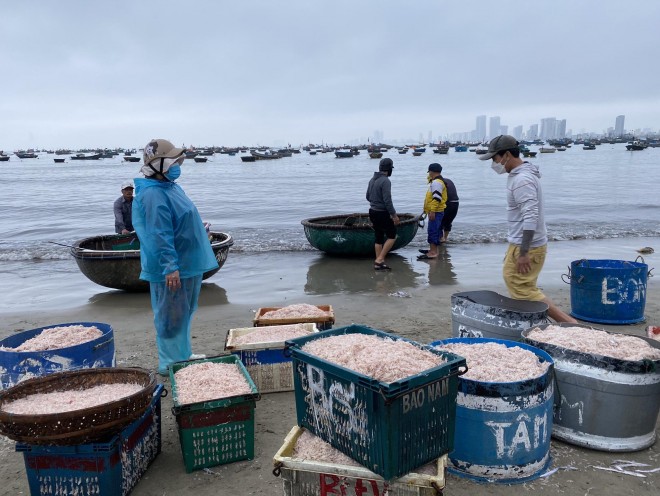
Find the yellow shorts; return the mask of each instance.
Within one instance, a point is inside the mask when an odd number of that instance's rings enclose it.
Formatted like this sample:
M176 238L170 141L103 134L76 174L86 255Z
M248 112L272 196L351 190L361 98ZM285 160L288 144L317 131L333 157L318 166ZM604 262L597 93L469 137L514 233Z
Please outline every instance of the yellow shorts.
M510 244L505 256L503 270L503 277L511 297L518 300L541 301L546 297L537 287L537 280L544 264L547 251L547 245L534 248L530 248L528 253L531 263L531 271L525 274L519 273L516 264L521 246Z

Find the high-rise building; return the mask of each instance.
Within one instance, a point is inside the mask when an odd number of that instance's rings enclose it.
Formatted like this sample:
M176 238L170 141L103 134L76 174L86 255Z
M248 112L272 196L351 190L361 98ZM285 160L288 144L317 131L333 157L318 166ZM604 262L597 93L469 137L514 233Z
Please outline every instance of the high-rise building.
M527 133L527 139L530 140L534 140L538 139L539 135L539 128L538 124L535 124L531 125Z
M486 123L487 115L479 115L476 119L476 132L475 139L479 141L485 141L487 136Z
M501 134L500 132L501 130L500 117L498 116L494 116L490 118L489 123L489 136L491 139Z
M515 127L512 130L512 136L518 140L522 139L523 127L524 126L520 125Z
M623 136L624 132L624 127L625 115L620 115L616 117L614 133L615 137L619 137Z
M557 121L556 126L555 138L562 139L566 138L566 119L564 119Z
M541 139L552 139L556 138L556 126L557 122L555 117L545 118L541 119L541 123L540 134Z

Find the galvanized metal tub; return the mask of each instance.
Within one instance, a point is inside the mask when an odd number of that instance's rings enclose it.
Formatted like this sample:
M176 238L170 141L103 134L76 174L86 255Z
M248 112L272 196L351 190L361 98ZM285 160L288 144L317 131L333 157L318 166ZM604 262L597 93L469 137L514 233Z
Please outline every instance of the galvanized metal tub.
M515 382L483 382L460 377L458 387L454 449L449 455L449 471L457 475L480 481L506 484L526 482L538 478L551 464L550 449L552 426L552 411L554 400L554 384L553 361L550 355L543 351L522 343L504 340L477 338L454 338L433 342L430 346L439 346L455 343L468 344L499 343L509 347L519 347L534 353L539 359L550 364L548 369L541 377Z
M646 298L647 281L649 272L647 264L635 261L611 260L583 260L572 261L569 276L571 288L571 315L581 320L606 324L630 324L643 321Z
M548 323L547 315L548 305L543 302L520 300L515 300L492 291L481 290L456 293L451 296L452 312L452 336L464 338L492 338L517 341L521 341L521 332L527 328Z
M579 352L530 339L527 335L534 329L528 329L522 333L525 342L546 352L554 358L559 407L554 412L553 437L572 444L592 449L613 452L627 452L641 450L653 445L656 440L656 426L660 409L660 361L628 361ZM660 349L660 342L647 338L639 337L654 347ZM573 324L552 324L554 325L591 328L587 325ZM549 324L538 327L544 330Z

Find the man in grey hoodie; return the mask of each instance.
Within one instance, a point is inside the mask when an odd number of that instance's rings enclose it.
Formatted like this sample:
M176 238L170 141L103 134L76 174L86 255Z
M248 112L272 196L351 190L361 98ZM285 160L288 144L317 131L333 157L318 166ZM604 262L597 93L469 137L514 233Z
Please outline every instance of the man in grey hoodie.
M379 171L375 172L368 185L366 197L370 204L369 215L375 234L375 253L374 270L392 270L389 266L385 264L385 258L396 240L396 227L400 222L391 198L391 183L389 179L393 170L393 161L389 158L383 158L379 164Z
M548 315L557 322L577 323L577 321L564 312L538 289L537 281L545 260L548 242L544 213L542 190L540 180L541 175L538 167L521 159L518 140L508 135L499 135L490 142L488 152L480 156L481 160L492 159L492 169L499 174L508 173L507 184L507 213L509 246L504 261L503 276L511 297L520 300L543 301L549 306Z

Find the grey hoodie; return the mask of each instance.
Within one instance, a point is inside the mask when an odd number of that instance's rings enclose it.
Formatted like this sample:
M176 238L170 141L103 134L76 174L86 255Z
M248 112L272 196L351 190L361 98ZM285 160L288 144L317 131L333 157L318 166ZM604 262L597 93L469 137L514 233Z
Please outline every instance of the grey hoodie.
M518 245L522 243L523 230L531 230L535 232L530 247L538 247L547 244L547 234L544 216L543 198L540 180L541 175L538 167L528 162L524 162L509 173L507 184L507 205L508 239L509 243Z
M365 198L369 201L371 210L382 211L387 211L392 216L396 214L391 197L391 183L387 175L382 172L375 172L369 183Z

